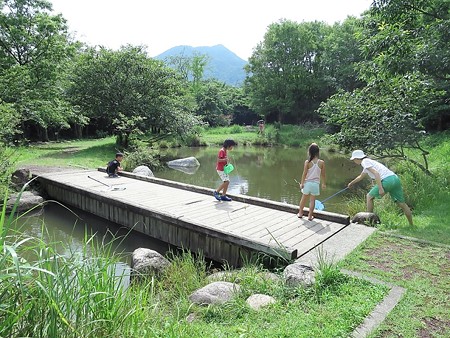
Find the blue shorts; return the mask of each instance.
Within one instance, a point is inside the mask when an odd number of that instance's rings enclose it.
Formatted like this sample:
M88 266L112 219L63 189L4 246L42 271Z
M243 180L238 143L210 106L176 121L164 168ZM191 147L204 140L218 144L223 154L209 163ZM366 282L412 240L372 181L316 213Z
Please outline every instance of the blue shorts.
M311 195L316 196L320 195L319 183L317 182L313 182L309 181L304 183L304 188L301 190L303 194L307 195Z

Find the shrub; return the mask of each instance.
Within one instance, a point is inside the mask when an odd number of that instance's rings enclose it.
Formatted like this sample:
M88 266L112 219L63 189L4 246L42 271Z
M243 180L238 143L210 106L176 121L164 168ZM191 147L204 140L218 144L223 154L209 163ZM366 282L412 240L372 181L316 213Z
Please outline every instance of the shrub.
M123 164L124 170L131 171L138 166L143 165L147 166L152 170L156 170L162 168L163 165L160 161L160 157L159 153L154 150L153 149L141 146L135 149L135 150L131 152L126 154Z

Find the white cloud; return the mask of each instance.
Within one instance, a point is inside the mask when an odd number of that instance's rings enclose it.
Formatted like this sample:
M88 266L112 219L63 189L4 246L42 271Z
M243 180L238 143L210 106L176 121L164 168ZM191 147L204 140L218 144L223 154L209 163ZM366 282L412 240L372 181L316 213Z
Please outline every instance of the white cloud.
M222 44L246 60L256 45L262 40L268 25L283 18L299 22L317 20L331 23L344 20L348 15L358 16L370 6L371 0L274 0L270 1L236 0L221 1L209 0L164 0L160 1L142 0L51 0L55 13L61 13L67 20L71 31L76 33L77 38L91 45L101 45L115 49L126 44L140 44L148 46L149 55L155 56L176 45L208 46Z

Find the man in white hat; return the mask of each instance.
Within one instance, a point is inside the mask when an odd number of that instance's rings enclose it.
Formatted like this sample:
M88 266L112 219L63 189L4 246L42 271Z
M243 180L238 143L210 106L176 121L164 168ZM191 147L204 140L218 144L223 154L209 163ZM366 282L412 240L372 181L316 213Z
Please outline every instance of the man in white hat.
M374 198L380 198L387 193L389 193L391 197L403 211L410 225L413 225L412 217L412 213L405 201L402 188L401 183L397 175L382 164L367 157L362 150L356 150L352 152L351 160L358 165L360 164L363 168L362 173L349 183L347 187L350 187L364 178L366 174L371 178L375 180L376 184L372 188L367 195L367 212L373 212L374 206Z

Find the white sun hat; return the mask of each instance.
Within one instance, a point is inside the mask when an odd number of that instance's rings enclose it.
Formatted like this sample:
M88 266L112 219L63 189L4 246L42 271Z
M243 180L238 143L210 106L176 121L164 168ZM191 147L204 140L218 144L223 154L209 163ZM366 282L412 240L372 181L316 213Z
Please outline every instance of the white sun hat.
M352 153L352 155L350 159L351 160L358 159L362 159L366 157L366 156L362 150L354 150Z

